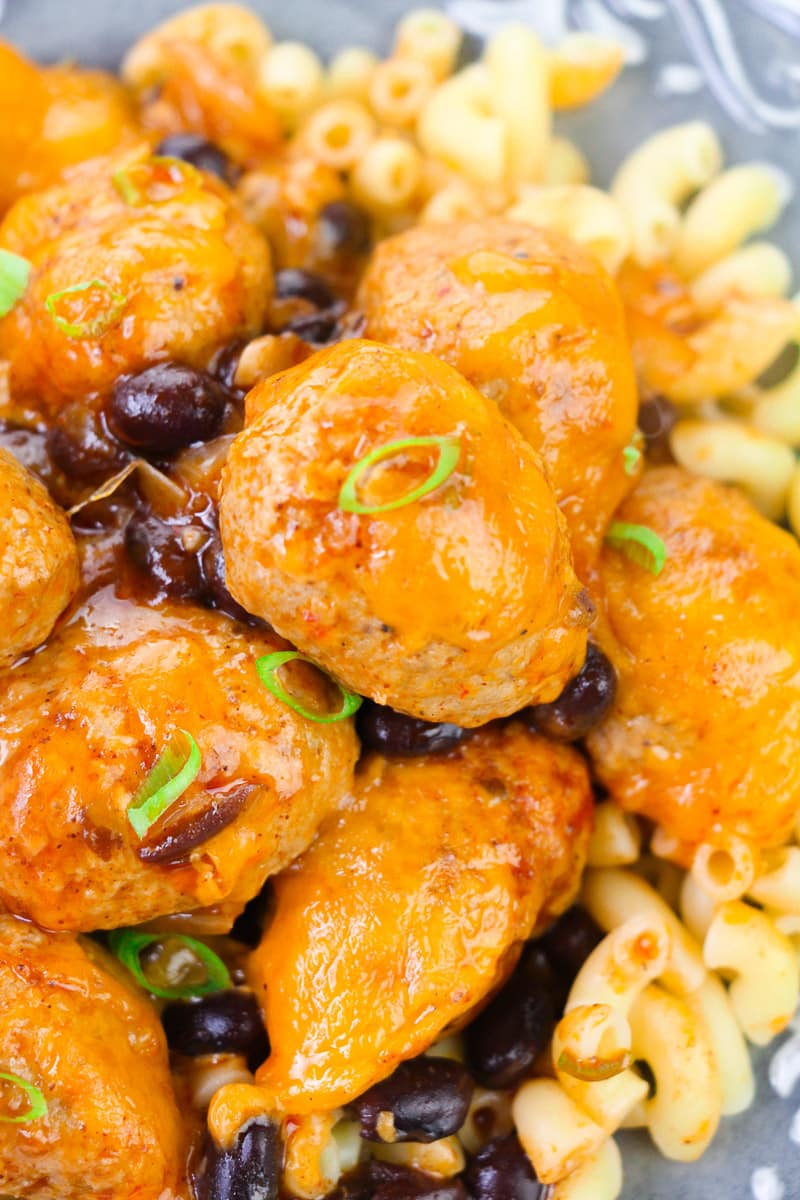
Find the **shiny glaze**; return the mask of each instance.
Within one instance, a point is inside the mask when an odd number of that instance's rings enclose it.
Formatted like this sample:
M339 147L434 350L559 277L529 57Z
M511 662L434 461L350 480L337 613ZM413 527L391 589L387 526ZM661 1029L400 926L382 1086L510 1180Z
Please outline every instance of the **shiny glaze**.
M67 399L107 394L120 374L133 373L152 362L173 358L191 366L205 366L215 351L238 335L258 333L269 303L272 278L265 239L246 222L227 187L214 178L178 163L178 181L157 194L165 198L139 204L126 204L111 180L117 170L128 167L146 175L165 171L151 164L146 147L119 158L94 160L76 169L69 182L21 198L0 225L0 246L28 258L34 266L25 296L0 323L0 357L9 360L14 401L56 412ZM97 336L73 337L62 331L44 307L47 295L97 277L127 299L117 322Z
M83 1200L88 1194L108 1200L157 1200L168 1189L178 1197L186 1195L181 1182L186 1140L172 1091L165 1038L153 1007L139 991L124 983L118 967L97 944L64 935L50 936L7 916L0 916L0 1038L3 1070L15 1073L41 1089L49 1108L45 1117L23 1125L0 1123L0 1186L3 1192L45 1200Z
M621 305L613 281L595 261L571 243L551 233L499 218L478 222L416 227L377 246L359 293L359 303L366 315L368 336L409 349L425 349L450 363L499 406L501 411L541 453L569 525L578 573L585 579L610 515L634 483L624 470L623 450L635 430L637 399Z
M132 105L120 83L109 74L66 66L40 67L30 62L9 45L0 40L0 213L23 193L50 185L58 180L67 168L88 158L109 153L137 139L138 129Z
M77 549L69 525L61 510L54 504L44 486L7 451L0 448L0 625L0 667L9 666L22 654L33 649L44 641L78 588L79 576Z
M229 589L247 610L260 616L356 691L422 719L475 725L519 709L530 698L553 699L583 662L589 613L572 570L564 525L538 457L490 403L448 366L433 358L357 340L342 343L257 386L246 399L247 426L233 444L223 472L220 518ZM368 516L339 509L338 493L350 469L369 451L398 438L433 434L459 437L462 451L455 472L434 494L393 511ZM393 478L396 496L428 476L435 454L406 460L376 476Z
M297 715L262 686L255 671L255 659L284 645L272 635L243 627L216 613L170 604L146 606L119 599L109 587L90 599L41 651L6 677L0 721L0 806L6 815L0 835L0 900L10 910L52 929L90 930L131 924L164 914L225 902L242 907L271 873L287 864L308 844L318 824L348 787L358 746L351 721L319 726ZM203 755L200 774L140 844L125 815L137 788L178 728L193 734Z
M273 1053L256 1078L276 1108L298 1113L330 1108L349 1101L392 1071L398 1062L426 1050L441 1031L461 1021L507 976L519 952L521 941L562 911L574 894L583 863L591 809L591 794L584 762L572 749L546 743L519 723L483 730L453 754L420 761L367 756L358 771L351 807L325 823L313 847L275 881L276 911L262 942L251 958L249 976L263 1003Z
M759 845L775 845L789 838L800 801L800 760L797 753L797 730L800 725L800 548L794 538L761 516L739 492L692 476L674 466L651 469L618 513L621 520L650 526L665 542L668 560L657 577L608 546L602 554L598 580L602 601L596 637L619 673L618 693L610 714L586 739L596 773L616 801L662 825L666 833L691 847L724 834L737 834Z

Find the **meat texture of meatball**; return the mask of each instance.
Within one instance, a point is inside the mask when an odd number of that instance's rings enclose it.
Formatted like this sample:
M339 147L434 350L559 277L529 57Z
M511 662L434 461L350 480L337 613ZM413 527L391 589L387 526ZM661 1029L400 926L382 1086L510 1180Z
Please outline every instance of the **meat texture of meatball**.
M260 683L255 664L259 656L284 648L274 635L240 626L220 614L176 605L139 606L105 589L93 596L46 648L6 677L0 722L3 768L0 778L0 807L6 815L0 835L0 900L11 911L50 929L79 931L133 924L169 913L225 904L234 915L271 875L307 847L319 824L349 787L358 743L350 720L318 725L280 702ZM188 759L188 742L181 730L195 739L202 760L196 778L140 838L127 811L137 806L136 795L151 769L177 740L178 759Z
M89 158L113 152L127 142L133 143L139 134L130 102L122 86L110 74L61 65L42 68L25 59L16 49L0 40L0 213L24 192L47 186L58 180L67 168Z
M620 676L616 699L608 717L587 736L595 772L617 802L657 822L669 837L683 843L687 860L697 844L737 835L760 847L782 843L790 834L800 806L800 760L796 751L800 716L800 548L792 537L761 516L741 493L693 476L673 466L649 470L618 514L621 521L647 527L664 542L666 562L655 575L610 545L604 549L599 568L601 612L597 637Z
M0 1122L0 1191L33 1200L84 1200L89 1195L111 1200L153 1200L179 1194L186 1141L171 1088L166 1041L154 1009L142 995L120 982L104 952L89 940L81 942L68 935L49 935L13 918L2 915L0 922L0 1096L4 1117ZM27 1121L22 1119L34 1100L9 1075L37 1090L47 1110Z
M75 594L79 583L78 556L74 539L67 519L50 497L45 487L8 452L0 448L0 667L9 666L21 655L40 645L48 636L60 615Z
M565 527L537 455L487 400L448 366L429 356L356 340L342 343L257 386L247 399L248 426L234 441L223 474L220 513L229 587L236 599L357 692L418 718L474 726L518 710L530 701L555 698L584 661L589 606L573 573ZM455 469L430 493L398 507L431 477L446 450L455 456ZM346 500L347 484L367 455L385 455L362 474ZM421 447L407 444L416 437L435 444Z
M357 773L352 806L326 821L313 847L275 881L276 913L250 963L250 980L264 1007L273 1052L256 1077L276 1111L308 1112L349 1102L404 1061L428 1048L444 1029L463 1021L512 969L523 940L565 910L575 893L584 861L591 814L591 791L584 762L574 749L549 743L518 722L483 730L449 755L414 760L366 756Z
M367 336L407 349L426 350L449 362L498 406L543 456L558 500L568 520L578 574L587 578L610 517L634 481L626 472L625 448L636 431L637 395L622 306L613 281L593 257L556 234L499 218L477 222L415 227L377 246L358 298L367 320Z
M272 281L268 246L262 235L246 221L235 198L222 182L186 163L137 150L122 158L94 160L75 170L69 181L20 199L0 225L0 246L31 262L30 280L22 299L0 322L0 357L9 360L14 399L54 412L66 401L107 394L117 377L167 358L204 368L216 350L236 337L259 332L270 300Z

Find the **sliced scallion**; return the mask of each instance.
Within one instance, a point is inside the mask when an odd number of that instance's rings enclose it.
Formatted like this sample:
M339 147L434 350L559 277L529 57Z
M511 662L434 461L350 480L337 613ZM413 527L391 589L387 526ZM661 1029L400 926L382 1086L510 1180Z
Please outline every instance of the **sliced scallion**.
M86 339L98 337L115 325L121 316L128 299L126 295L116 291L105 281L94 278L49 294L45 300L45 306L59 329L69 337L75 339ZM85 319L73 320L58 309L63 298L78 295L88 293L84 307ZM103 296L103 308L92 316L92 292L96 295L99 291Z
M609 528L605 540L609 545L625 554L630 560L657 576L664 567L667 557L666 547L662 539L649 527L637 524L619 521L614 521Z
M15 1074L7 1072L0 1072L0 1080L10 1083L24 1093L29 1102L30 1106L26 1112L16 1116L0 1113L0 1122L19 1124L28 1123L39 1119L47 1113L48 1106L42 1091L31 1083Z
M21 256L4 249L0 249L0 317L7 315L14 307L24 294L29 282L31 267L30 262Z
M432 435L398 439L376 448L367 454L352 467L340 489L338 504L340 509L359 514L375 514L395 510L413 503L431 493L449 478L456 468L461 452L461 440L457 437ZM358 499L358 486L367 472L378 464L410 449L436 447L439 451L437 464L426 480L403 496L379 505L366 505Z
M335 683L342 696L342 706L337 712L330 714L319 714L309 709L287 691L280 682L277 673L282 666L293 661L304 662L319 670L316 664L310 659L296 651L280 651L260 657L256 662L256 669L260 680L275 697L302 716L318 723L332 723L349 717L355 713L362 704L362 697L343 688L340 684Z
M641 448L632 441L623 449L624 471L628 476L632 476L636 473L642 458Z
M229 971L222 960L202 942L183 934L150 934L131 929L114 930L109 936L110 949L136 979L138 983L152 995L167 999L188 999L204 996L233 986ZM150 947L157 944L168 945L172 943L203 968L206 981L171 987L162 986L148 977L141 961L141 954ZM186 967L185 961L178 966Z
M201 754L194 737L183 729L177 731L136 792L133 805L127 811L128 820L140 839L144 837L150 828L159 818L183 793L197 776L201 766Z

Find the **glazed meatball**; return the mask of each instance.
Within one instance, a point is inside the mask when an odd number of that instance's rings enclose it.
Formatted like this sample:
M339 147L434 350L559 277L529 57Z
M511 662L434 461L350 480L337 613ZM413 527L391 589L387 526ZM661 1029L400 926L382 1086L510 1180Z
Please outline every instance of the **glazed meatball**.
M351 806L326 822L312 848L275 881L276 910L263 940L251 958L250 977L264 1008L273 1053L256 1076L277 1110L301 1113L346 1104L405 1060L424 1051L444 1029L462 1021L511 971L524 939L564 910L574 895L584 861L591 811L591 793L585 764L575 750L546 742L516 722L481 731L451 755L417 760L369 756L360 763Z
M362 341L348 341L256 386L247 401L249 424L234 442L221 481L221 530L231 593L248 611L262 617L354 691L418 718L474 726L520 709L534 698L553 699L583 662L589 611L572 569L565 527L538 457L495 408L452 369L436 359ZM371 512L345 511L342 489L359 461L393 442L416 437L440 439L437 447L399 449L360 479L354 498ZM441 440L456 448L456 468L439 486L418 500L385 510L424 484L442 457Z
M5 915L0 920L0 1070L37 1088L47 1105L46 1113L25 1123L0 1123L0 1191L33 1200L83 1200L88 1194L110 1200L155 1200L179 1192L186 1141L171 1088L166 1041L156 1013L144 997L119 981L112 962L96 944L64 935L47 934ZM3 1080L2 1111L19 1116L30 1109L30 1099L11 1081Z
M499 218L478 222L416 227L379 245L361 287L360 302L367 320L366 335L407 349L427 350L450 363L492 400L542 455L570 529L578 573L586 579L611 514L632 485L623 453L636 428L637 398L621 303L612 280L592 257L556 234Z
M43 643L77 589L79 580L78 555L69 523L60 509L55 505L44 486L7 451L0 449L0 667L9 666L21 655Z
M693 476L673 466L650 470L619 512L619 520L647 527L664 541L666 562L657 576L609 545L603 551L599 572L601 615L597 636L620 676L616 699L608 717L588 735L588 745L597 775L618 803L657 822L669 836L685 844L687 860L696 844L735 834L763 847L784 842L790 834L800 803L800 760L797 753L797 732L800 727L800 548L792 537L762 517L740 493Z
M133 924L169 913L225 903L234 912L259 890L267 876L283 867L307 846L321 820L349 786L357 741L350 720L321 725L294 712L261 685L255 660L284 646L275 636L240 626L220 614L169 604L147 607L120 598L107 588L96 594L41 652L6 677L0 725L4 759L0 783L0 806L6 815L0 835L0 900L9 910L51 929L89 930ZM202 760L196 779L140 839L127 812L151 769L182 730L194 737ZM308 680L310 703L327 682Z
M267 244L261 234L247 223L230 191L214 177L176 160L147 157L138 152L119 160L98 159L77 169L68 182L20 199L0 225L0 245L32 262L30 282L22 299L0 323L0 356L11 363L11 385L15 398L54 413L67 401L107 394L117 377L171 358L190 366L206 366L214 352L237 336L259 332L270 299L271 273Z
M106 72L84 70L69 66L40 67L30 62L9 45L0 41L0 213L24 192L47 186L60 178L66 168L91 157L110 153L137 137L137 127L130 103L121 84Z

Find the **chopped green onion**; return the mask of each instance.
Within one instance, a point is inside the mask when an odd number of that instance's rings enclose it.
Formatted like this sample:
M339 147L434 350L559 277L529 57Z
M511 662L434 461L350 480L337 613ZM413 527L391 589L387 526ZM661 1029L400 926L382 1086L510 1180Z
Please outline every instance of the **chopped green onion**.
M121 168L112 174L112 183L122 199L131 206L140 205L143 201L141 192L133 183L130 176L128 168Z
M128 299L126 295L116 291L105 281L95 278L52 293L45 298L45 306L57 326L70 338L83 339L98 337L118 322ZM65 297L87 292L93 288L107 294L106 309L95 317L77 321L72 321L57 311L56 306Z
M448 479L456 468L461 452L461 440L457 437L433 436L411 437L392 441L371 451L352 467L341 488L338 499L339 509L359 514L374 514L395 510L413 503L432 492ZM429 477L421 484L403 496L380 505L365 505L358 499L357 488L364 474L377 464L406 450L418 447L437 447L439 451L438 462Z
M21 298L26 290L30 276L31 266L30 262L24 258L5 249L0 249L0 317L7 315Z
M17 1116L0 1114L0 1122L19 1124L31 1122L39 1119L47 1114L48 1106L44 1096L40 1089L17 1075L5 1072L0 1072L0 1080L11 1083L25 1094L30 1103L29 1110Z
M623 1050L609 1059L604 1059L597 1057L586 1059L578 1059L571 1051L563 1049L556 1064L558 1069L576 1079L586 1082L600 1082L617 1076L630 1065L631 1056L629 1051Z
M202 942L183 934L149 934L130 929L114 930L109 935L109 946L119 960L151 995L166 999L189 999L203 996L232 987L231 976L223 961ZM141 962L141 953L154 944L177 943L184 956L178 967L186 969L186 952L204 968L206 977L204 982L168 987L157 984L148 978Z
M159 818L186 790L198 774L201 764L201 754L194 737L184 730L178 730L135 794L134 803L127 811L128 820L141 840Z
M629 559L657 576L666 564L667 552L663 540L652 530L646 526L626 522L616 521L611 524L605 539L608 544L624 553Z
M642 451L633 441L623 449L624 469L625 473L629 476L633 476L636 472L642 457Z
M332 723L349 717L358 710L362 703L362 697L343 688L340 684L336 684L342 694L342 706L339 711L329 715L323 715L306 708L281 685L277 676L277 671L288 662L295 661L305 662L319 670L314 661L295 651L280 651L263 656L256 661L256 670L261 681L274 696L302 716L318 723Z

